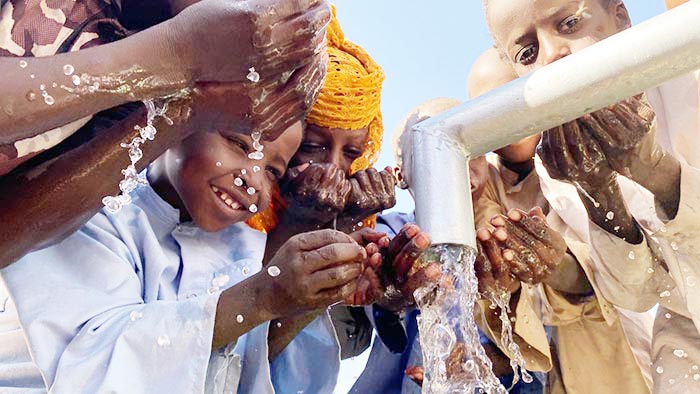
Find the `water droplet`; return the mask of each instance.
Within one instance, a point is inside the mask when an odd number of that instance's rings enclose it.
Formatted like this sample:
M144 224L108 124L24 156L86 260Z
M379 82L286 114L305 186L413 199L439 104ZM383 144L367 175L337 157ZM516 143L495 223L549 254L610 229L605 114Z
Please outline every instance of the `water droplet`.
M277 322L276 325L278 328L282 327L282 323L281 322Z
M44 84L40 84L39 88L41 89L39 90L46 90L46 85Z
M130 314L130 319L131 321L135 321L140 320L143 316L143 315L142 311L132 311Z
M256 189L252 187L250 187L247 189L247 193L250 195L252 195L256 193Z
M256 204L252 204L249 208L249 211L252 213L256 213L258 212L258 208Z
M242 269L242 273L244 276L248 276L250 273L250 268L246 266Z
M52 85L53 88L57 88L58 86L59 85L55 82L53 82Z
M26 68L28 65L27 61L23 60L20 60L19 63L20 68Z
M42 91L41 93L42 97L46 97L50 95L49 94L47 91L43 90Z
M153 125L149 124L145 127L141 127L139 128L140 134L141 137L146 140L154 140L157 133L156 129Z
M242 169L241 172L242 175L246 175L247 174L247 170L246 169Z
M106 211L110 213L115 214L121 210L122 206L121 200L113 196L107 196L102 199L102 202L105 207Z
M673 352L674 355L679 358L683 358L687 357L687 355L684 350L680 349L675 349Z
M671 247L674 251L678 251L679 250L679 246L678 246L677 242L673 241L670 245Z
M36 100L37 96L34 92L30 90L25 96L28 101L31 102Z
M661 291L660 296L661 298L665 298L670 297L671 294L670 291L667 290L662 292Z
M615 226L614 229L615 232L619 232L619 231L621 227L619 226Z
M666 319L671 319L672 317L673 316L669 313L666 313L665 316Z
M692 367L693 371L698 371L700 369L697 365L693 365Z
M610 211L608 212L607 212L606 216L607 220L613 220L615 216L614 213L615 212Z
M72 65L68 64L66 64L65 66L64 64L63 70L64 74L68 76L72 75L74 72L74 68Z
M225 274L221 274L213 279L212 281L212 285L216 287L222 287L226 285L230 281L230 277L229 276Z
M166 335L161 335L157 337L157 342L158 346L163 347L169 347L171 344L170 338Z
M234 180L234 185L239 187L242 186L243 186L243 180L241 178L237 177Z
M81 84L81 80L79 76L77 75L73 75L71 79L72 83L76 86L79 86Z
M357 225L359 227L363 227L364 223L362 222L358 222Z
M244 318L241 314L237 315L236 320L239 324L244 322Z
M253 166L253 172L256 173L260 171L261 169L260 167L256 165L257 166Z
M630 251L628 255L628 258L631 260L635 260L636 256L634 252L632 251Z
M272 277L276 277L280 275L281 274L281 270L276 266L272 265L273 266L268 267L267 271L270 276Z
M260 79L260 77L259 73L256 72L255 67L251 67L249 70L249 72L246 77L248 80L254 83L258 83Z
M475 366L475 362L472 360L467 360L464 364L463 369L467 372L469 372L473 371Z
M217 167L221 167L222 165L222 163L217 161L216 164Z
M648 268L647 272L650 274L652 274L656 271L652 268Z
M264 158L264 154L263 153L259 151L255 151L248 154L248 157L249 159L258 161L263 159Z
M35 79L35 74L30 74L30 78L33 79Z
M660 366L659 365L656 369L656 371L658 374L662 374L664 372L664 368Z

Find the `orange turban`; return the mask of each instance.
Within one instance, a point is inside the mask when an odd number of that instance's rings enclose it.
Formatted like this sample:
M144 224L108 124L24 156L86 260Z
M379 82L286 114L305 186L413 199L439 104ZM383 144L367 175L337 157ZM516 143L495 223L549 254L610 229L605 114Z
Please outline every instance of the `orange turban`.
M345 39L344 34L337 19L335 6L332 6L332 19L327 29L329 64L324 84L316 101L306 119L308 123L325 128L352 130L368 128L368 134L363 154L351 164L351 173L367 169L376 163L381 146L383 134L383 125L380 107L382 84L384 80L384 72L363 48ZM284 200L277 194L273 196L271 207L250 219L248 223L251 227L265 232L270 231L278 224L277 213L287 208Z

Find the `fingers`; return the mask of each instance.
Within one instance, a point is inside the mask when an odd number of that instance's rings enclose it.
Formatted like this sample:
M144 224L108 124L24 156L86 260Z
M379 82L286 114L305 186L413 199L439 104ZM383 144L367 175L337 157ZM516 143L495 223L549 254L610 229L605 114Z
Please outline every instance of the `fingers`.
M357 279L363 272L362 264L344 264L342 265L320 270L315 272L311 276L311 282L315 288L319 291L331 289L342 286L353 280Z
M492 272L493 268L490 261L486 256L483 251L483 246L481 246L482 251L478 254L474 264L475 273L478 280L479 288L480 293L485 293L496 287L496 282Z
M418 385L422 387L424 379L424 370L422 367L418 366L409 366L405 371L406 376L408 377Z
M382 247L382 245L387 245L391 242L388 237L385 233L379 232L369 228L364 228L360 230L352 233L350 235L358 244L365 245L369 243L373 243Z
M361 263L367 259L365 248L354 243L341 243L324 246L320 248L302 253L302 256L305 262L305 270L309 273L313 273L326 268L332 266L342 263L356 262Z
M326 229L300 234L292 237L288 243L293 241L300 251L310 251L324 247L333 244L347 243L357 246L354 240L348 235L342 232L330 229Z
M545 131L542 135L542 140L537 150L549 175L554 179L564 179L563 175L555 159L555 154L554 149L552 146L551 138L552 139L553 130Z
M405 281L404 277L409 271L413 265L420 256L430 245L430 239L426 233L420 232L406 245L402 249L400 253L396 257L393 262L394 269L397 277L400 283Z
M317 307L321 307L333 305L349 298L352 294L356 292L358 284L357 281L350 281L350 282L338 288L330 289L319 292L316 297L316 301Z
M410 242L420 231L420 228L416 225L410 223L403 226L403 227L395 237L391 241L387 249L384 253L385 257L391 261L399 254L406 244Z

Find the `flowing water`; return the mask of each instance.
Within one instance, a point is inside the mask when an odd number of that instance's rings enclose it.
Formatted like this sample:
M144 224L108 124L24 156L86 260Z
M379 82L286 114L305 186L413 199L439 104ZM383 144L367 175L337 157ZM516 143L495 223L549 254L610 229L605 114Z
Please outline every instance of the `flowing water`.
M423 393L433 394L454 393L508 393L506 389L492 371L492 364L481 343L474 315L474 309L478 294L478 281L474 270L475 250L469 247L454 245L435 245L420 257L425 262L439 262L443 275L438 285L428 286L417 290L415 295L421 314L418 321L424 362L425 378L423 385ZM509 293L490 300L501 309L503 346L513 354L511 365L516 375L513 384L517 382L519 368L525 382L532 381L532 377L525 371L525 363L518 347L513 338L511 321L508 316Z

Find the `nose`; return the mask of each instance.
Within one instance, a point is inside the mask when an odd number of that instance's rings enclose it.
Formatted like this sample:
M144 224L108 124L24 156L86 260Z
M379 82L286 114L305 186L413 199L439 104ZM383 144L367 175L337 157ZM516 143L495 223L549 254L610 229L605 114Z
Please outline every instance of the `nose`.
M250 169L246 169L242 170L238 176L243 182L239 186L236 182L234 177L234 185L242 187L249 195L254 195L258 193L263 189L265 182L265 172L261 169L262 165L260 164L256 164ZM238 183L241 183L239 180Z
M341 148L337 147L333 147L332 149L328 150L328 153L326 158L326 162L334 165L338 167L342 168L343 160L344 160L344 156Z
M553 36L544 34L539 37L540 47L540 54L543 65L548 65L571 54L571 51L569 46L565 40L561 40Z

